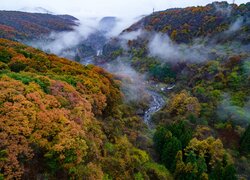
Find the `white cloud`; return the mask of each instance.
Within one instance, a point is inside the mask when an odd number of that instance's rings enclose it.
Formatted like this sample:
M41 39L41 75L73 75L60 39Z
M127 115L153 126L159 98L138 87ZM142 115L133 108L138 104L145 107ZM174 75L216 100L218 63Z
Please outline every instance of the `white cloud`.
M167 35L158 33L153 38L150 42L148 48L149 46L150 55L153 56L160 58L165 62L183 62L187 61L192 62L203 62L207 60L208 58L209 48L204 46L203 44L195 43L193 45L179 44L174 43Z

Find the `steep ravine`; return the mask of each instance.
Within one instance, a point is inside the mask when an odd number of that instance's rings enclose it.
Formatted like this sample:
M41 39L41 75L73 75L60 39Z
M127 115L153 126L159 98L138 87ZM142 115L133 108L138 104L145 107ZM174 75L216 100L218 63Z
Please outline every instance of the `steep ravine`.
M149 105L149 107L144 113L143 119L145 123L146 124L147 124L149 128L152 127L152 123L150 122L152 115L160 110L165 105L165 101L162 95L154 88L148 87L146 91L150 96L152 100ZM95 56L90 56L85 58L80 62L85 65L86 65L94 63L94 60ZM100 55L99 53L102 51L98 50L97 51L96 57ZM151 82L150 85L152 87L152 86L156 87L156 85L152 85L155 83ZM103 66L101 67L105 68L104 66L99 64L94 64L96 65Z

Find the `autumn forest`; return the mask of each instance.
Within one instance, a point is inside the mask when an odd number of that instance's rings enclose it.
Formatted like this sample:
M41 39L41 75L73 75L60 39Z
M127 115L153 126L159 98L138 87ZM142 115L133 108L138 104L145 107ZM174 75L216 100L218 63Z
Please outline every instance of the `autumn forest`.
M36 13L0 10L0 180L9 179L77 179L100 180L225 180L250 179L250 7L250 3L240 4L231 4L227 2L215 2L207 5L182 8L173 8L146 15L128 26L115 35L110 35L111 30L119 25L121 21L118 17L103 17L94 28L89 28L88 33L84 32L80 20L70 15L57 15L48 13Z

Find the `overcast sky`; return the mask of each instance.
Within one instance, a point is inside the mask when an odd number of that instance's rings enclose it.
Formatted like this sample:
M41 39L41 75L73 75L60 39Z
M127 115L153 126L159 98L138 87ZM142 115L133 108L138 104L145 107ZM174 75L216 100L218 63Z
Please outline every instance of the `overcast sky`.
M157 11L175 7L184 7L189 6L204 5L214 1L211 0L0 0L0 10L19 10L23 8L27 8L42 7L48 10L58 14L68 14L73 15L79 18L86 16L90 17L116 16L121 17L127 17L125 16L134 17L147 14L152 13L153 7ZM250 0L236 0L236 3L239 4L248 2ZM227 1L231 3L233 1Z

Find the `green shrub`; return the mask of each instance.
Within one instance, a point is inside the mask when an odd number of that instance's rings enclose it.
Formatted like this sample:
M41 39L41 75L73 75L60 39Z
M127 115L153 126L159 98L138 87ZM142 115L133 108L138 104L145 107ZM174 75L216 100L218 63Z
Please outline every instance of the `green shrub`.
M29 84L30 82L34 82L38 84L45 93L48 93L49 91L48 87L50 84L48 80L40 78L33 77L32 78L33 74L28 74L12 73L7 73L6 75L13 79L21 81L24 84Z
M1 50L0 51L0 61L6 63L10 62L10 61L12 57L12 55L5 49Z
M19 72L24 70L25 69L27 65L21 62L17 62L19 61L13 63L12 62L9 66L11 70L11 71L15 72Z

